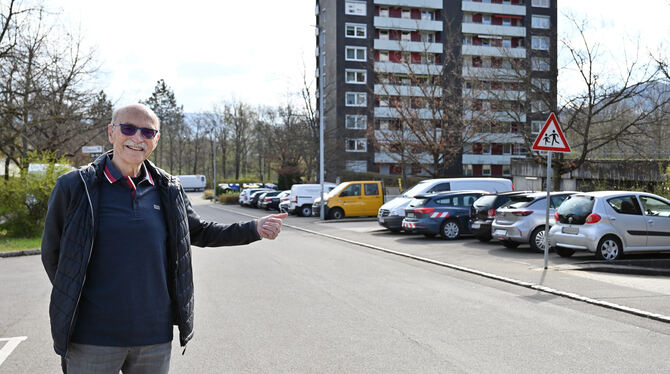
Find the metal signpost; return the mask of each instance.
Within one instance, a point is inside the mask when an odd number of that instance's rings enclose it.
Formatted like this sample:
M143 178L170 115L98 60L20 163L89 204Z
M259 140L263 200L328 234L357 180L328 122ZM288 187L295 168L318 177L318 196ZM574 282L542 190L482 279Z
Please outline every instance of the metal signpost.
M549 233L549 214L551 202L550 196L551 188L551 162L552 152L557 152L570 153L571 150L565 137L559 125L555 114L551 112L544 126L538 135L531 149L534 151L547 151L547 158L546 209L544 241L544 269L547 269L549 245L548 237Z

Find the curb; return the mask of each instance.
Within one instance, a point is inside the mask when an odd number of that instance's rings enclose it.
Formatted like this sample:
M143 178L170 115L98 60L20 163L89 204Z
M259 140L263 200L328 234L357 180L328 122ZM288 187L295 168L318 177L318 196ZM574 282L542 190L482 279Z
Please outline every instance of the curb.
M23 256L33 255L37 255L41 253L41 249L33 249L31 250L14 251L8 252L0 252L0 258L5 258Z

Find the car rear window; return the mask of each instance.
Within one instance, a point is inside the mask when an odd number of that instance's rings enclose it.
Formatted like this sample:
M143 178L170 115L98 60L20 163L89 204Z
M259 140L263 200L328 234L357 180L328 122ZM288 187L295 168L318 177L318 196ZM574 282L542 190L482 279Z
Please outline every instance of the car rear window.
M559 220L562 223L567 223L569 217L572 217L572 224L584 224L587 217L592 211L595 199L591 196L578 195L574 195L567 198L558 208Z
M417 207L425 205L425 203L429 201L431 199L427 198L413 198L410 202L408 206L411 207Z
M515 209L522 208L528 206L533 200L534 202L534 198L529 196L512 196L509 201L508 201L500 207L503 208L510 208Z
M473 205L478 208L487 207L492 207L496 200L497 195L484 195L477 199Z

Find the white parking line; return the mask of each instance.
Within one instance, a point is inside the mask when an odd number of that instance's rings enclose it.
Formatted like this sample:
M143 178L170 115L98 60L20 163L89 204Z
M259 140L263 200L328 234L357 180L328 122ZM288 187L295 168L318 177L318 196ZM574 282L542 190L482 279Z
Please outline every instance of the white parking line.
M292 225L284 224L283 225L297 230L333 239L399 256L408 258L432 264L475 275L511 284L586 303L643 317L667 323L670 323L670 316L659 314L600 300L587 297L574 293L562 291L541 285L501 276L457 265L430 259L377 246L327 234ZM255 218L260 217L243 213L217 206L213 206L230 213Z
M27 339L26 335L20 337L4 338L0 338L0 342L4 341L8 342L0 349L0 367L7 358L19 344L21 342Z

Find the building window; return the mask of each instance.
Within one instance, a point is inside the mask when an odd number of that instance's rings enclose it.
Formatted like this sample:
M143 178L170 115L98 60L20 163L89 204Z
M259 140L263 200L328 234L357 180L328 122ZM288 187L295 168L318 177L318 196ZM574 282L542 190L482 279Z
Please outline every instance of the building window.
M421 19L424 20L434 20L434 14L432 11L424 10L421 13Z
M381 7L379 10L379 16L382 17L389 17L389 8L387 7Z
M345 139L345 150L348 152L366 152L367 150L367 139L365 138L349 138Z
M363 107L367 106L367 97L366 93L360 92L347 92L345 95L345 106Z
M550 29L550 16L532 15L532 28L543 29Z
M484 164L483 166L482 164L482 175L485 176L491 176L491 165Z
M531 79L531 84L539 90L546 92L550 92L550 80L548 79L534 78Z
M345 166L346 170L357 172L367 172L367 162L364 160L347 160Z
M546 103L543 101L538 101L532 101L531 104L531 112L535 113L548 111L548 107Z
M345 4L345 14L352 15L356 15L365 16L366 14L366 2L364 1L346 1Z
M411 17L411 11L408 9L402 9L401 14L401 18L406 19L410 19Z
M345 25L345 35L346 37L357 38L366 38L366 25L364 24L352 24L348 23L346 24Z
M549 50L549 37L539 36L533 35L532 38L532 49L537 50Z
M380 107L388 107L389 105L390 100L389 96L379 96L378 99L379 104L377 105Z
M345 59L348 61L366 61L366 48L364 47L360 47L346 46L345 49Z
M387 51L379 51L379 61L384 62L390 61L389 60L389 52Z
M352 129L357 130L366 129L367 127L367 116L365 115L345 115L345 125L346 129Z
M549 58L532 57L531 62L532 70L537 71L549 71L550 69L550 62Z
M532 121L531 124L531 133L534 134L539 134L539 133L544 125L544 122L542 121Z
M411 41L411 33L408 31L402 31L401 36L401 40L404 41Z
M550 6L550 0L532 0L531 4L532 4L533 7L549 8Z
M507 155L511 154L512 150L512 145L508 143L504 143L506 144L503 144L503 152L502 150L503 155Z
M473 165L469 164L465 164L467 165L463 165L463 172L465 176L473 176Z
M365 84L366 82L366 78L367 74L366 70L350 69L346 69L345 72L345 79L346 83L357 84Z

